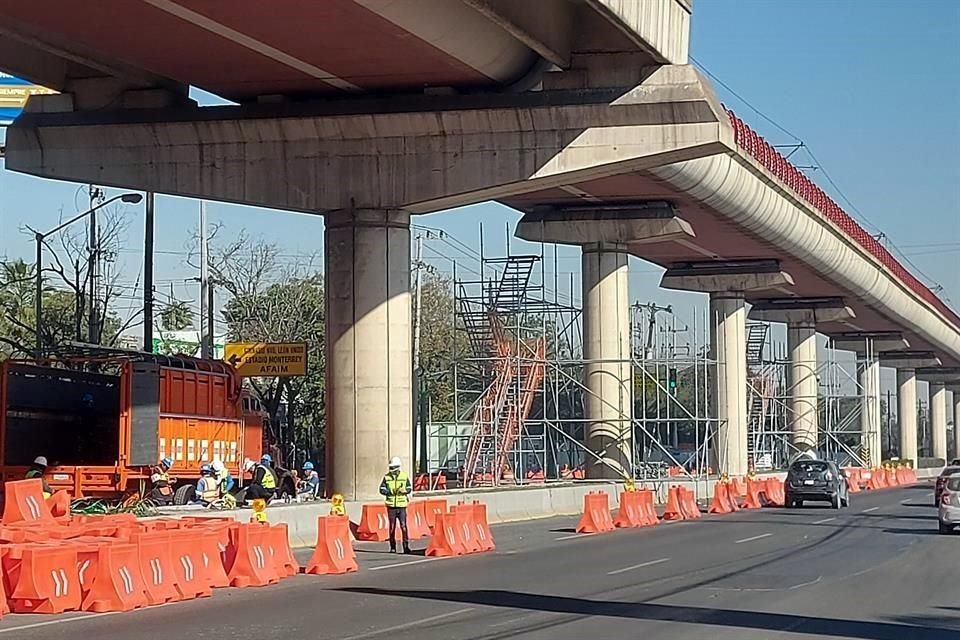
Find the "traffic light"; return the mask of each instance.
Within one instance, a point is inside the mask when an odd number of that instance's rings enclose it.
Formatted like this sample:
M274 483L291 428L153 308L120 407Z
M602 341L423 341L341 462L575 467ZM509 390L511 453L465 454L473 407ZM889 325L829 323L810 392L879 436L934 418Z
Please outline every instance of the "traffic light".
M674 368L670 368L668 372L668 387L671 393L675 395L678 384L678 371Z

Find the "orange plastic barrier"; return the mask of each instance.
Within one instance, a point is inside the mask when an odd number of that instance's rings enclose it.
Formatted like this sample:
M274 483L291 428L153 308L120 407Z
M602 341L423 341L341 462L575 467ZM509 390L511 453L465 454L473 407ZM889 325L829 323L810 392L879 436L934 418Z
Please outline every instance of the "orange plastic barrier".
M407 523L409 539L416 540L426 537L430 535L426 513L426 505L425 501L419 500L414 500L409 503L407 510ZM402 533L398 526L394 536L396 540L402 540Z
M270 525L263 525L266 530L265 537L268 552L273 566L279 577L289 577L299 573L300 567L289 544L288 529L285 523Z
M619 508L617 516L614 522L615 527L620 528L631 528L644 526L645 521L640 504L640 494L637 492L621 492L619 495Z
M745 499L742 505L742 509L758 509L763 506L764 496L760 494L765 494L766 490L766 486L764 481L748 479L746 483L747 488Z
M171 544L170 535L164 532L147 533L135 534L132 539L139 547L139 557L141 573L144 579L144 584L148 603L153 605L181 600L181 596L177 588L176 577L171 550Z
M348 520L347 516L336 516L332 515L318 517L318 537L314 553L306 567L305 573L315 575L341 574L358 571L358 566L353 553Z
M613 530L615 527L610 513L609 502L609 495L601 490L600 492L590 492L584 495L584 509L583 514L576 528L576 533L596 533Z
M11 610L16 613L42 613L53 614L79 609L81 605L81 590L78 575L76 549L70 545L55 546L28 544L8 552L14 557L19 559L19 568L16 575L10 574L11 586L8 601Z
M715 514L724 514L731 513L730 501L728 483L717 482L714 487L714 494L710 505L708 509L708 513Z
M42 524L52 524L56 523L43 496L43 485L41 479L30 479L26 480L5 482L5 488L3 516L1 521L4 525L19 522L32 522Z
M456 534L466 554L480 552L481 547L476 534L474 519L474 511L471 505L459 503L450 507L450 513L453 517L454 524L456 528Z
M682 497L679 486L675 485L668 488L668 498L666 506L663 513L662 519L669 521L682 520L686 518L682 508Z
M462 555L466 552L459 538L454 514L437 514L432 536L424 555L440 557Z
M278 582L280 577L269 557L269 547L268 543L269 527L254 523L244 523L230 529L230 543L227 550L227 572L232 587L264 586Z
M655 496L653 490L649 489L642 489L637 491L640 497L639 502L644 526L653 526L659 524L659 519L657 515L655 504Z
M148 602L143 577L140 570L138 545L125 543L102 544L99 549L96 573L89 591L84 598L81 607L84 611L101 612L113 611L117 612L128 611L146 606Z
M428 528L432 531L435 525L437 515L441 515L447 512L447 503L445 498L430 498L422 501L424 504L424 514L426 522Z
M375 503L371 504L363 504L360 521L356 533L357 540L382 542L388 540L389 536L389 523L386 506L382 503Z
M171 530L164 532L169 536L175 584L181 599L191 599L199 597L209 597L212 593L212 588L206 574L203 559L203 550L199 538L204 535L202 531L188 530Z
M69 494L64 491L57 491L46 500L51 515L55 518L64 518L70 515L70 506L71 502Z
M764 480L765 490L764 492L769 502L774 506L784 506L785 500L784 485L783 481L772 477Z
M216 524L212 523L206 527L206 531L200 538L202 560L204 575L210 587L215 588L228 587L230 582L225 569L223 557L229 544L229 531L231 527L238 526L236 521L230 519L229 523ZM278 525L283 528L284 541L286 541L286 524Z
M693 490L688 489L683 487L679 487L679 493L681 500L681 509L686 520L687 519L696 519L701 517L701 513L694 494Z
M734 497L741 497L746 495L747 490L746 485L742 479L736 478L731 478L730 485L730 489Z
M899 479L895 469L885 469L885 477L886 483L888 487L894 487L899 485Z
M855 493L861 491L859 481L856 477L852 477L848 476L846 479L847 484L849 493Z
M485 504L475 500L472 504L474 512L474 522L477 540L479 541L481 551L489 551L495 549L495 542L489 526L487 515L487 508Z

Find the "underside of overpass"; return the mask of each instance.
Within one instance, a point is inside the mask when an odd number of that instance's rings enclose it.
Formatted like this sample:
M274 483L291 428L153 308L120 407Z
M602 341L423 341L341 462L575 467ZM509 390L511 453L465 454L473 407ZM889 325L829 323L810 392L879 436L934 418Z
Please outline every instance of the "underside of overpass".
M691 5L688 0L553 0L523 5L505 0L338 0L276 4L242 0L225 5L201 0L108 0L89 7L62 1L56 11L12 0L1 0L0 68L64 92L34 98L8 133L6 168L45 177L328 215L327 251L346 271L327 291L337 303L327 346L330 441L334 486L351 496L375 493L378 467L410 438L409 273L409 215L494 199L526 213L521 236L584 246L584 288L597 293L584 338L601 360L622 360L628 347L616 321L626 253L668 268L663 285L710 292L716 299L717 338L730 353L742 352L744 303L792 300L790 312L776 311L797 338L793 369L798 377L810 367L809 339L817 331L836 336L899 334L916 350L933 353L942 365L960 365L960 319L826 196L718 102L707 80L686 63ZM731 473L745 472L744 367L732 359L724 367L730 401L718 407ZM185 96L187 86L197 86L242 104L200 109ZM599 396L622 386L622 368L599 368L594 386ZM595 416L598 433L609 426L609 405L629 424L629 402L621 395ZM537 238L538 228L554 227L551 238ZM811 399L797 393L797 408Z

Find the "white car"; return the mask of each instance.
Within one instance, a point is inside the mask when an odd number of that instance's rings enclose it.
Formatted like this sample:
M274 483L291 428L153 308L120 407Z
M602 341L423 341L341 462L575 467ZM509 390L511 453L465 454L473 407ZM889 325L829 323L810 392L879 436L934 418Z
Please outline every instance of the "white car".
M939 533L944 534L951 533L955 527L960 526L960 474L953 474L946 478L946 482L941 492L940 496L939 511L938 515Z

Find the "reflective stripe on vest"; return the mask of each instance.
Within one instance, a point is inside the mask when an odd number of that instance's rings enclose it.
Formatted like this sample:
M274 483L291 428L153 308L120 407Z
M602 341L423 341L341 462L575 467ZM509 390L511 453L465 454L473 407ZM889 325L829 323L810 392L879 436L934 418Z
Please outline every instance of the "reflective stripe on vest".
M406 494L406 488L408 481L408 477L405 472L401 471L395 476L389 473L384 476L383 482L387 485L388 494L385 498L386 507L407 507L408 503L408 498Z

